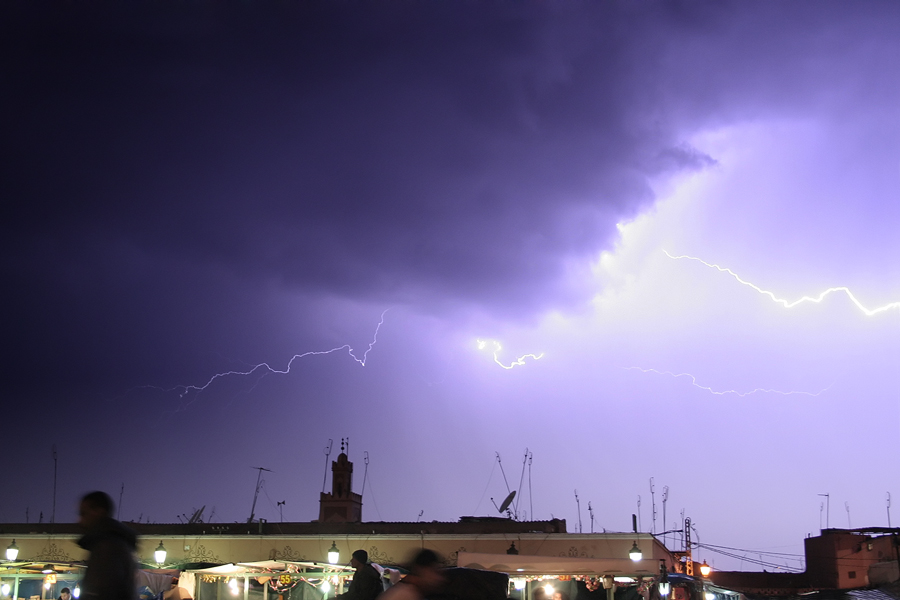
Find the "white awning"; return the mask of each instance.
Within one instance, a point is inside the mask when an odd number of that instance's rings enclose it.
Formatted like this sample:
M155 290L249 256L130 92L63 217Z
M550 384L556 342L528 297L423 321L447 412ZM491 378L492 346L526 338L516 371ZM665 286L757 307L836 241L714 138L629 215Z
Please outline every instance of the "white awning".
M643 560L636 562L629 559L604 559L498 554L459 552L456 566L501 572L514 576L518 574L525 576L546 575L603 575L653 577L659 573L659 561Z

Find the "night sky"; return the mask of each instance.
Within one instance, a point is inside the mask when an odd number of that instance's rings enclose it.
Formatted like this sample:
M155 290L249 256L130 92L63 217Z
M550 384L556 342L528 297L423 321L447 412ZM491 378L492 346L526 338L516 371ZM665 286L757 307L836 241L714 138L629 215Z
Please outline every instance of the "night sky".
M3 294L2 331L4 472L0 522L49 521L53 500L53 446L58 451L57 521L74 521L77 497L96 487L122 499L122 519L169 523L201 506L219 523L247 520L259 466L268 468L256 516L289 522L316 519L328 441L349 437L358 493L369 453L363 520L426 521L492 514L507 491L494 454L500 452L510 487L518 488L526 447L534 456L517 505L522 519L565 518L578 531L577 489L583 529L605 530L628 531L639 498L642 530L652 529L650 479L654 478L658 530L675 528L682 512L693 519L701 543L791 553L822 526L887 526L887 493L900 499L900 14L896 2L338 2L239 3L4 3L0 16ZM699 554L721 568L753 568L704 550ZM817 302L792 302L843 285ZM663 486L669 486L665 525L662 513ZM830 516L820 507L829 492Z

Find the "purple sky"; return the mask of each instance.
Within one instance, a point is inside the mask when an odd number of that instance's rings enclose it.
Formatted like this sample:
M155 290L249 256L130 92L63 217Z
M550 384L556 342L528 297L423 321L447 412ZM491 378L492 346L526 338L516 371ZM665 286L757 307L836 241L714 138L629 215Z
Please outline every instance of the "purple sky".
M820 493L831 493L830 525L860 527L887 525L886 493L900 501L900 304L868 316L841 291L788 309L729 275L680 254L718 265L787 302L843 285L868 309L900 302L900 36L900 8L893 2L691 3L395 3L371 5L343 3L222 6L211 4L58 5L43 12L6 4L2 10L2 229L4 414L7 469L0 521L48 518L52 503L52 444L59 449L58 521L74 521L77 496L96 487L117 495L124 482L123 518L168 522L205 504L218 521L247 520L258 466L270 468L256 514L275 522L283 499L285 521L316 519L328 439L349 436L359 492L365 450L370 456L364 520L456 520L460 515L491 514L507 490L494 464L499 451L511 486L517 488L525 447L533 453L532 492L519 503L531 519L562 518L577 532L576 488L586 532L592 503L596 530L627 531L640 494L642 529L651 529L651 476L662 530L662 487L669 486L666 529L685 511L703 542L751 550L801 552L803 537L820 529ZM350 345L361 359L384 313L378 337L363 366L345 351L296 358L287 374L222 377L198 393L214 374L264 363L285 371L292 356ZM703 550L720 569L742 565Z

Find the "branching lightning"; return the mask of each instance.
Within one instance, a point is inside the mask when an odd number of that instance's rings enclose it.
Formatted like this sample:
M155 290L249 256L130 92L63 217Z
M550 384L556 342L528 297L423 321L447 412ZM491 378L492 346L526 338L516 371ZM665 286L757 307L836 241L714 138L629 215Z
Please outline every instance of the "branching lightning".
M638 370L644 373L654 373L660 375L670 376L674 378L686 377L690 379L693 386L706 391L714 395L735 395L739 397L745 397L753 394L762 393L778 394L786 396L793 395L803 395L812 397L816 397L828 390L831 386L825 388L817 392L797 391L786 391L764 388L757 388L749 391L743 392L735 390L714 390L713 388L699 384L695 376L688 373L676 373L669 371L660 371L656 369L647 369L639 367L622 367L623 369L632 370Z
M331 354L345 350L352 359L364 367L368 356L377 342L380 328L383 324L388 309L383 312L375 329L372 340L361 357L357 355L351 345L347 344L326 350L305 352L292 356L284 369L276 369L265 362L257 364L247 370L241 371L235 370L218 373L212 376L203 385L181 385L161 390L165 392L179 392L179 397L183 398L192 392L201 393L218 380L230 376L249 376L259 372L260 377L270 374L286 374L290 373L293 363L297 360L310 356ZM145 386L159 389L154 386Z
M540 360L544 355L544 353L536 354L526 354L516 358L516 360L507 365L500 361L499 357L499 353L502 349L501 344L495 340L485 340L477 339L477 346L479 350L484 350L490 342L493 344L493 356L494 362L503 368L508 370L512 369L516 366L521 366L526 364L525 359L530 358L534 360Z
M743 279L731 270L718 265L709 263L699 258L686 255L674 256L664 249L663 251L668 257L675 260L682 259L687 259L699 262L706 266L730 275L740 283L747 286L768 297L773 301L787 308L792 308L804 302L820 303L830 294L843 291L851 301L867 316L872 316L896 308L900 309L900 302L894 302L874 308L868 308L857 299L847 287L834 287L826 289L817 296L804 296L797 300L791 301L777 297L773 292L763 289Z

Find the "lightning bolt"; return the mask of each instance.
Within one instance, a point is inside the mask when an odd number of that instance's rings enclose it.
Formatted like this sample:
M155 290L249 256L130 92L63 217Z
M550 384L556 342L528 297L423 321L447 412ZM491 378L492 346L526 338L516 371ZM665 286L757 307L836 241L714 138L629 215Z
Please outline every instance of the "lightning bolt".
M817 392L797 391L786 391L764 388L758 388L744 392L740 392L736 390L714 390L713 388L699 384L695 376L688 373L674 373L670 371L660 371L656 369L646 369L639 367L620 367L627 370L638 370L644 373L654 373L660 375L670 376L674 378L689 377L693 386L706 391L714 395L735 395L739 397L744 397L758 393L766 393L777 394L786 396L793 395L804 395L812 397L816 397L831 388L831 385Z
M537 355L533 354L526 354L516 358L517 359L508 365L505 364L499 360L499 353L502 349L501 344L495 340L485 340L477 339L477 349L482 350L486 348L488 343L492 343L494 347L493 352L493 356L494 362L504 369L508 370L512 369L516 366L521 366L526 364L525 359L530 358L534 360L539 360L544 356L544 352Z
M346 350L350 357L364 368L368 355L376 344L379 331L384 322L388 309L382 313L374 332L372 340L361 357L357 355L351 345L346 344L326 350L305 352L292 356L284 369L277 369L265 362L257 364L244 371L235 370L218 373L212 376L203 385L179 385L167 389L154 386L143 386L141 387L160 390L167 393L172 392L178 392L180 398L183 398L192 392L198 394L208 388L215 382L220 379L231 376L249 376L257 373L261 373L260 377L250 389L255 388L264 375L273 374L286 374L290 373L293 363L298 360L309 356L326 355Z
M709 263L699 258L686 255L675 256L664 250L662 251L672 260L687 259L697 261L708 267L730 275L740 283L747 286L768 297L773 301L789 309L805 302L821 303L825 297L833 293L842 292L867 316L872 316L896 308L900 308L900 302L894 302L874 308L868 308L857 299L847 287L836 287L828 288L815 297L809 296L804 296L797 300L791 301L776 297L774 293L763 289L743 279L733 271L715 264Z

